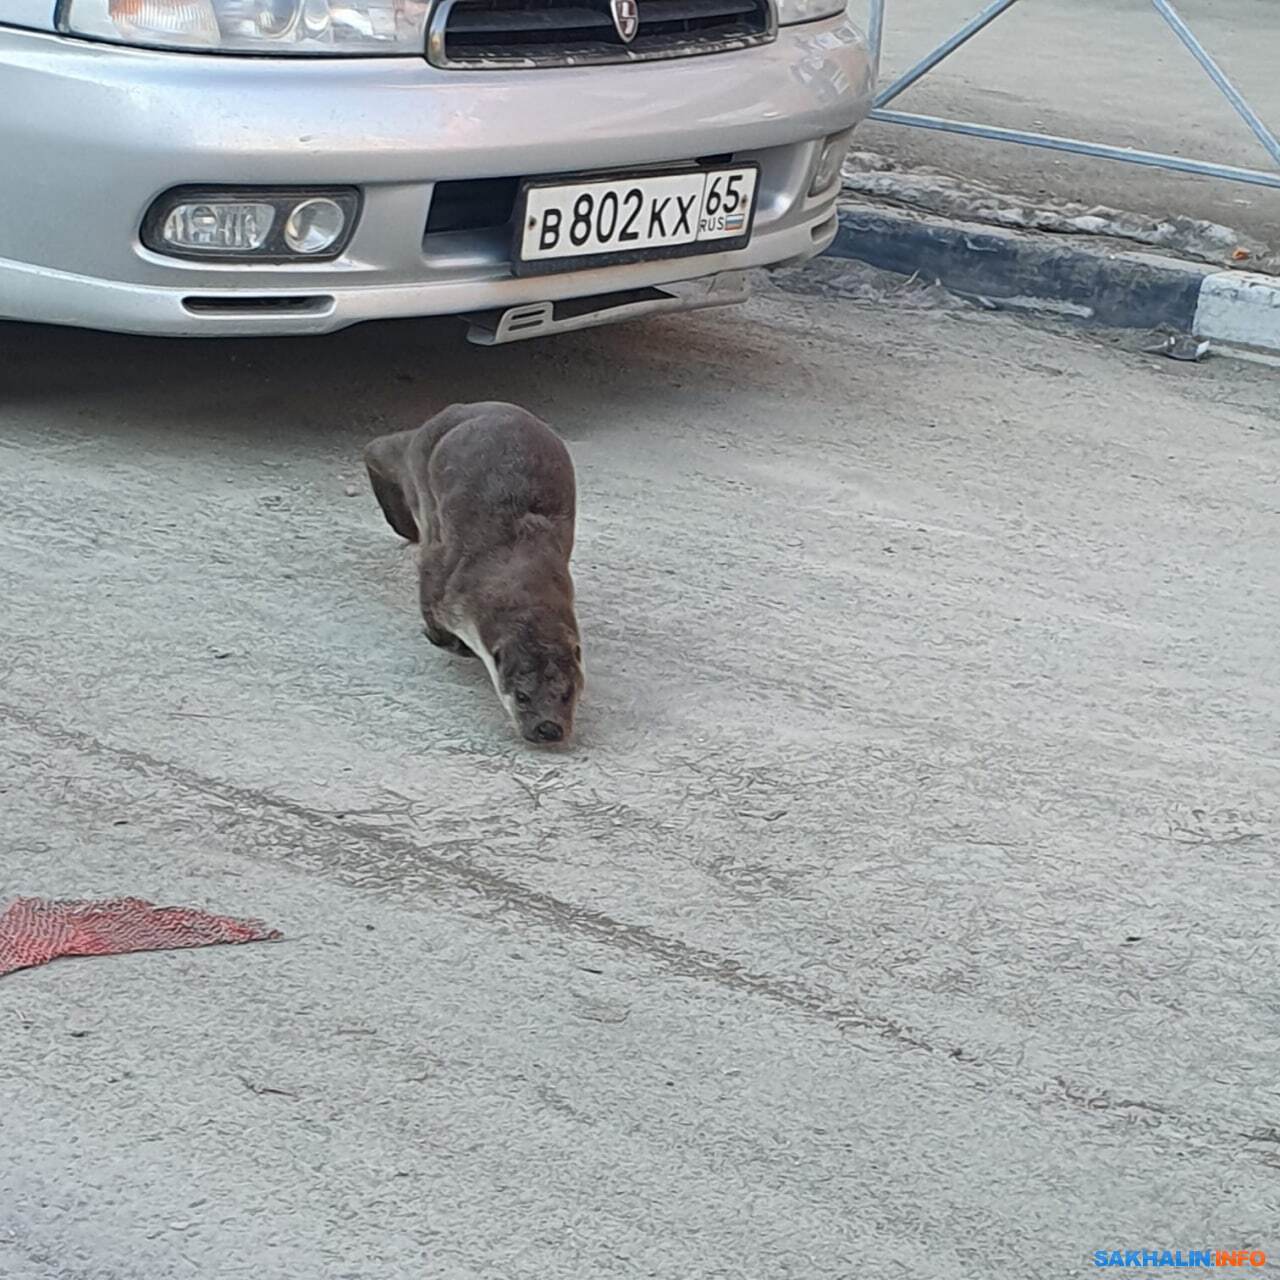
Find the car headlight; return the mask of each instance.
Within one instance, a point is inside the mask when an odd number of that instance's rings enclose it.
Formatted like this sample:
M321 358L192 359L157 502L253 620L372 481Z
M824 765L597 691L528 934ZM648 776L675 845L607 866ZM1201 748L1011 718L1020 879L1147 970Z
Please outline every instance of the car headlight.
M778 21L780 26L796 25L839 16L846 11L848 0L778 0Z
M427 0L70 0L63 8L62 29L70 35L147 47L264 55L354 56L423 54Z

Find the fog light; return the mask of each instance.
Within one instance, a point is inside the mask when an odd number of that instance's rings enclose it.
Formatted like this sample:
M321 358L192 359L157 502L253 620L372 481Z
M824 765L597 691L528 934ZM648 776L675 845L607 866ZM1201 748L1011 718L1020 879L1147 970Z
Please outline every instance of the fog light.
M331 248L342 237L347 217L340 205L328 198L313 198L296 205L290 213L284 225L283 238L288 247L296 253L306 255L322 253Z
M811 197L827 191L837 180L850 147L852 135L850 131L828 138L824 144L809 192Z
M179 250L214 253L244 254L256 252L265 244L275 218L275 209L271 204L255 202L195 202L175 205L169 211L163 222L161 237L165 244Z
M155 200L143 219L140 230L141 243L150 251L173 257L256 263L285 263L298 260L325 261L340 257L354 232L361 205L360 190L349 187L301 188L226 188L186 186L170 190Z

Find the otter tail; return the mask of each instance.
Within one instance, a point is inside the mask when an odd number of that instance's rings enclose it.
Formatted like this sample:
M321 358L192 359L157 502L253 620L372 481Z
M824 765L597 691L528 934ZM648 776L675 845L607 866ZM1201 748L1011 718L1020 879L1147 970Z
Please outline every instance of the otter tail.
M420 532L406 494L407 473L406 468L408 444L416 432L407 431L377 438L364 449L363 458L374 494L388 523L395 532L408 541L416 543L420 540Z

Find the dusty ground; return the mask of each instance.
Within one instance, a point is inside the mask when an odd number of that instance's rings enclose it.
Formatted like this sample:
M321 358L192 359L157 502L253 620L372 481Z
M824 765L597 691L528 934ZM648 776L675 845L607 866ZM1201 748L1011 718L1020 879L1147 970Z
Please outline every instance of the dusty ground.
M1268 155L1147 0L1023 0L893 103L894 109L1048 133L1263 170L1275 168ZM1280 249L1280 191L1005 144L894 126L868 125L858 131L858 146L879 150L908 164L924 164L1032 198L1064 198L1159 217L1180 214L1222 223ZM1280 134L1280 78L1275 73L1276 50L1280 49L1280 7L1271 0L1176 0L1175 6L1273 132ZM883 76L886 85L984 8L983 0L887 0ZM866 0L856 0L851 9L860 23L865 21Z
M297 342L185 345L5 327L1 442L0 896L129 894L265 917L289 935L281 944L59 963L0 980L0 1273L8 1280L463 1280L1085 1276L1098 1248L1280 1248L1276 859L1280 844L1280 374L1226 361L1184 366L980 314L768 294L745 311L667 320L493 353L464 347L453 327L407 324ZM408 560L363 488L354 463L363 441L461 397L514 397L547 416L571 441L583 492L578 577L591 680L576 751L541 755L514 741L476 667L433 651L417 633Z

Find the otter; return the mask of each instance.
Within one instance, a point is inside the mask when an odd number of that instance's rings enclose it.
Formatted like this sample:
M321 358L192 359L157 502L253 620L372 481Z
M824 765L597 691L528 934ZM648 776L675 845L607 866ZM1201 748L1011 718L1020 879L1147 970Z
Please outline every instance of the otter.
M577 701L584 686L584 667L569 564L575 537L576 487L573 464L565 444L543 421L516 405L492 402L450 406L418 428L380 437L366 447L363 457L375 496L392 530L418 547L419 598L425 634L437 646L482 660L507 714L526 740L540 744L567 741L572 732Z

